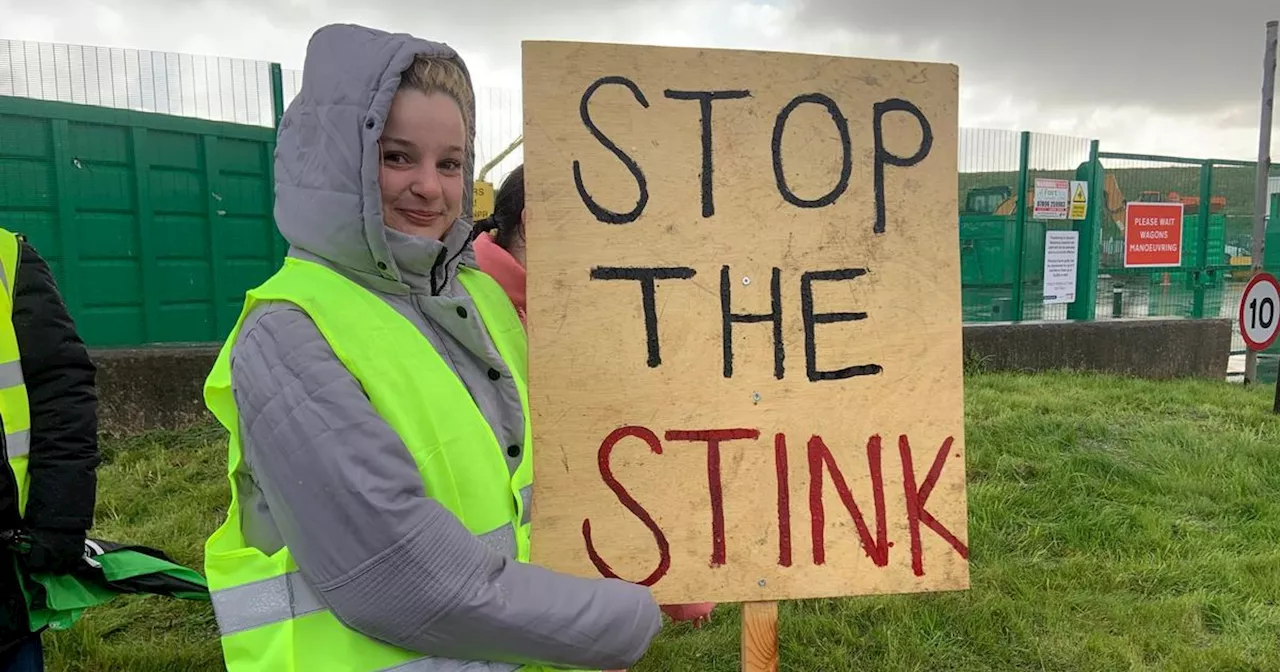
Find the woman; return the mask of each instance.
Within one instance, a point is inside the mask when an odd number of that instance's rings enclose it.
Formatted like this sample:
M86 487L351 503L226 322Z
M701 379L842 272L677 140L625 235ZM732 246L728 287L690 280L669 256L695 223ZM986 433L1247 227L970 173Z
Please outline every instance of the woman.
M493 215L476 223L474 246L478 267L496 280L511 300L522 322L526 322L526 275L523 164L509 172L496 194Z
M303 85L280 124L276 158L276 224L291 248L282 270L253 290L206 383L206 402L230 434L229 465L232 499L227 520L206 543L206 568L228 670L484 670L627 667L638 661L661 626L660 612L647 588L622 581L576 578L527 564L532 477L523 328L499 286L474 268L469 213L474 135L474 97L465 63L449 46L344 24L319 29L308 44Z
M496 195L493 215L476 224L476 239L474 245L479 268L490 275L501 285L524 323L526 312L526 251L523 165L519 165L505 178ZM692 621L696 628L709 619L715 603L692 603L694 604L663 605L660 609L675 621Z

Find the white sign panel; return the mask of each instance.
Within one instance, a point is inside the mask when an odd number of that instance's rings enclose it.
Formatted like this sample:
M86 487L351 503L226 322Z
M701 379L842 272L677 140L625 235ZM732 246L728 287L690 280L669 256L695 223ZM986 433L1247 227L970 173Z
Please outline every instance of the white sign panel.
M1075 231L1064 231L1052 230L1046 232L1043 276L1044 280L1044 304L1058 304L1071 303L1075 301L1078 261L1078 251L1079 233Z
M1068 216L1070 197L1070 181L1053 179L1037 178L1035 181L1033 219L1042 220L1066 220Z

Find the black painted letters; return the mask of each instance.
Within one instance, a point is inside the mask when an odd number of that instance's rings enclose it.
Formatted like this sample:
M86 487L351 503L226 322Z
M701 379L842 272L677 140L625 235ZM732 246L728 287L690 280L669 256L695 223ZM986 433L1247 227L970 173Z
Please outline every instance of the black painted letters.
M778 190L785 200L793 205L803 208L820 208L834 203L847 189L852 174L852 146L848 123L836 102L829 97L818 93L810 93L795 97L778 113L772 137L772 163ZM827 109L840 135L842 156L842 164L840 176L835 186L824 196L811 200L802 199L793 193L787 184L782 163L782 141L788 119L794 110L804 103L821 105Z
M850 268L827 271L811 271L803 274L801 280L801 307L805 338L806 366L808 379L815 382L821 380L839 380L864 375L874 375L882 372L882 366L875 364L855 365L832 371L821 371L817 369L815 329L816 325L862 320L867 318L866 312L838 313L815 313L812 286L814 281L831 281L852 280L868 273L866 268Z
M720 293L722 317L724 378L731 378L733 373L732 331L734 322L745 323L773 322L774 376L781 381L784 375L784 357L785 351L782 331L781 270L775 266L772 270L771 281L771 312L767 314L736 314L732 312L730 266L724 265L721 271L721 286Z
M597 280L630 280L640 282L645 323L647 347L647 362L649 367L656 368L661 364L655 295L657 280L682 279L691 279L696 273L693 268L682 267L656 268L596 267L591 269L590 278Z
M587 191L584 185L579 161L575 159L572 164L575 183L579 195L583 202L598 221L608 224L625 224L635 221L642 213L648 201L648 191L646 178L637 163L599 130L591 119L589 111L589 101L593 94L602 86L610 83L627 87L642 106L648 108L649 104L642 92L634 82L623 76L609 76L598 79L585 90L580 101L579 111L581 119L593 136L616 156L630 171L637 183L638 193L637 203L631 211L626 213L618 213L607 209L597 204Z
M815 91L795 96L775 114L771 139L771 161L776 187L785 202L797 208L815 209L833 205L848 191L853 175L854 154L849 120L832 97ZM875 234L883 234L887 226L885 175L887 165L905 169L921 163L930 153L934 139L930 123L919 107L907 100L892 97L872 105L874 220L872 229ZM783 139L794 112L805 104L821 106L828 113L840 140L841 168L828 192L815 198L800 197L787 182L783 162ZM812 382L840 380L883 373L883 366L871 362L829 370L820 370L817 363L816 325L866 320L866 312L816 312L814 302L813 283L854 280L868 273L864 267L802 272L800 279L800 310L803 327L807 379ZM594 81L583 93L579 106L580 118L593 137L621 161L633 177L639 194L634 208L625 214L600 206L587 191L580 162L573 160L573 177L580 198L597 221L607 224L626 224L638 220L650 200L648 182L640 165L597 127L589 114L589 100L603 85L624 86L645 110L651 105L635 82L624 76L605 76ZM770 280L771 312L762 314L734 313L731 299L735 283L728 265L721 265L719 292L723 346L723 377L734 377L733 328L739 324L772 323L774 378L784 379L785 353L782 296L782 269L772 266ZM697 271L685 266L640 267L601 267L590 269L592 280L628 280L640 283L649 368L662 365L656 301L656 283L660 280L693 279ZM753 94L747 90L664 90L665 99L698 102L701 149L700 194L702 219L716 216L714 170L713 101L749 99ZM896 154L886 146L884 119L893 112L910 114L921 130L920 144L909 157ZM769 227L768 212L752 213L751 226ZM630 138L628 147L645 146L646 139ZM853 228L865 225L860 221L842 222ZM738 184L722 184L722 189L745 188ZM663 226L681 226L681 222L661 222ZM663 256L671 254L670 248L661 250Z
M835 100L825 94L813 92L799 95L790 100L776 115L771 141L772 167L778 192L788 204L801 208L821 208L833 204L847 191L853 173L853 150L849 121ZM811 200L797 195L787 182L782 159L783 136L792 113L803 104L819 105L827 110L840 137L841 151L841 169L835 183L827 193ZM874 141L873 184L875 207L873 230L877 234L885 232L887 221L885 185L885 166L909 167L919 164L930 154L933 141L932 128L926 116L913 102L899 98L892 98L873 104L872 127ZM585 188L580 161L575 159L572 164L575 185L582 201L597 220L607 224L624 224L636 221L646 208L649 199L648 182L638 163L621 149L596 126L590 116L589 103L596 91L606 85L625 86L642 106L648 110L650 104L636 83L623 75L600 77L585 89L580 100L579 111L581 119L593 137L618 158L633 176L638 192L636 205L628 212L619 213L599 205ZM666 89L663 94L670 100L698 101L700 110L701 164L701 211L704 219L715 215L712 101L745 99L753 96L749 90L682 90ZM921 130L921 142L913 155L901 157L886 148L883 127L884 118L892 112L904 112L915 118Z
M708 218L714 215L713 182L712 100L742 99L750 96L750 92L745 90L707 91L682 91L667 89L664 94L667 98L675 100L696 100L700 102L702 159L701 176L702 217Z
M886 100L876 104L874 108L873 127L875 147L874 170L874 181L876 217L873 230L876 234L884 233L886 224L886 212L884 178L884 165L892 165L898 167L909 167L920 163L928 154L932 146L933 138L931 127L921 110L909 101L895 98ZM897 111L906 112L914 116L920 126L922 138L916 153L909 157L901 157L893 154L884 147L883 126L883 119L886 114Z

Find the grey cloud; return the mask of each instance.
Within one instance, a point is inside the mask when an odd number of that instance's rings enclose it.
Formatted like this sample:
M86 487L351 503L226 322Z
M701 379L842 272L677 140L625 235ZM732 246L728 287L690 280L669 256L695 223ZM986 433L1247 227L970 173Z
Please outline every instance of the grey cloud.
M909 41L938 42L940 59L960 63L962 79L1001 87L1009 94L1031 98L1045 106L1115 106L1141 104L1173 113L1199 113L1240 107L1247 111L1228 116L1232 122L1256 125L1262 77L1262 61L1266 20L1280 19L1280 2L1273 0L1072 0L1066 3L1040 0L801 0L800 23L818 29L836 25L869 34L897 34Z
M605 0L475 0L459 3L423 3L419 0L367 0L358 6L363 20L345 18L351 15L350 5L340 5L335 2L303 3L296 0L200 0L210 7L216 6L222 11L244 10L264 15L277 26L301 29L308 34L322 25L337 22L363 23L383 30L408 32L437 41L461 39L486 43L498 47L508 47L507 42L518 44L520 36L544 26L562 26L571 31L583 22L593 23L616 12L640 7L672 3L676 0L635 0L628 2ZM161 6L166 0L132 0Z
M298 60L291 67L300 67L307 40L316 29L331 23L355 23L393 32L406 32L428 39L447 43L461 51L471 62L482 56L489 68L518 69L521 41L532 39L614 39L628 28L628 17L652 16L657 8L679 6L684 0L540 0L526 2L514 0L475 0L459 3L423 3L419 0L367 0L357 5L341 4L336 0L188 0L181 9L191 17L203 12L263 17L278 29L296 36L296 45L289 45ZM141 16L165 11L166 0L128 0L128 14ZM69 3L77 0L47 0L56 3Z

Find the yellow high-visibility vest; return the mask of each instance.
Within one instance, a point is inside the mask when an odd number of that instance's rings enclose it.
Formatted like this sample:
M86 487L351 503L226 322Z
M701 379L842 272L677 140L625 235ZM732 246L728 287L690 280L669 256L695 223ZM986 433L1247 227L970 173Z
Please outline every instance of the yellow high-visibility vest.
M20 243L17 235L5 229L0 229L0 277L4 291L0 293L0 424L3 428L5 457L15 478L20 515L25 515L29 491L30 409L13 319L13 305L16 276L20 255Z
M287 547L268 556L247 543L241 533L241 506L234 475L242 463L238 415L231 389L229 353L247 313L263 301L287 301L307 312L343 364L358 380L376 410L401 437L422 474L425 490L488 544L520 562L528 562L532 477L532 431L526 421L520 464L512 476L505 459L509 447L501 445L462 383L417 328L379 297L336 272L313 262L287 258L282 269L260 286L249 291L241 314L205 384L205 403L229 433L228 475L232 489L227 521L206 541L205 568L227 667L230 672L343 672L484 670L494 672L546 669L499 663L456 662L434 658L377 641L343 625L322 603L316 591L301 575ZM463 267L458 274L516 382L523 407L528 418L526 342L523 326L499 284L484 273ZM339 529L316 529L314 534L343 534Z

